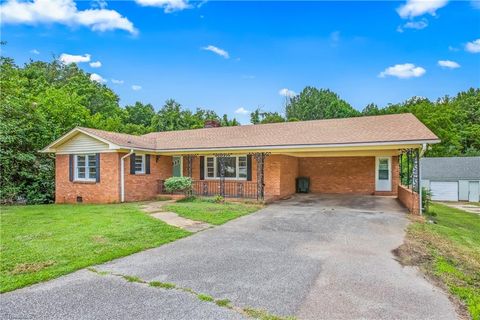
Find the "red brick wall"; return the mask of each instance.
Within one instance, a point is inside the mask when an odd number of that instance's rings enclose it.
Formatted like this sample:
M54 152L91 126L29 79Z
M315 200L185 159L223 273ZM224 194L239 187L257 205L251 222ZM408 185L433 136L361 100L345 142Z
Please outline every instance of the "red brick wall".
M55 194L55 199L56 203L76 203L78 196L82 197L84 203L111 203L120 201L119 175L120 155L117 153L100 153L100 183L80 182L73 182L69 181L69 155L56 155L56 166L55 170L56 174L55 185L56 185Z
M298 158L282 155L272 155L266 158L265 169L265 199L272 200L288 196L295 193L295 180L298 175Z
M69 155L56 155L56 203L75 203L78 195L82 197L84 203L107 203L120 202L120 159L126 153L101 153L100 158L100 183L72 182L69 181ZM124 159L125 167L125 201L139 201L153 198L157 195L158 189L158 180L170 177L172 173L172 159L168 156L159 156L158 162L155 155L150 155L150 174L138 174L134 175L130 174L130 158Z
M150 174L130 174L130 158L125 159L125 201L138 201L152 199L158 194L158 181L172 176L172 158L169 156L160 156L157 162L157 157L154 155L150 155Z
M408 209L410 213L415 214L419 214L419 197L418 193L414 192L411 190L401 185L398 185L398 198L401 203Z
M310 177L310 191L314 193L342 193L373 194L375 191L375 157L321 157L313 158L299 158L299 176Z
M375 192L375 157L323 157L299 158L299 176L303 176L310 177L310 190L314 193L341 193L364 194L393 195L397 194L397 186L399 182L399 177L398 157L392 157L392 192Z

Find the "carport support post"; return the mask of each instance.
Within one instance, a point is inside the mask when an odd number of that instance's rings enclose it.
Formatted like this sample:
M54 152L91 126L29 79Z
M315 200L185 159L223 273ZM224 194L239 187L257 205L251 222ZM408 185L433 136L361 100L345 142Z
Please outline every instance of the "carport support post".
M193 159L198 156L195 154L188 154L187 156L186 154L187 162L187 171L188 177L192 178Z
M230 154L224 153L218 153L220 154L215 154L215 156L218 160L220 167L220 195L223 197L225 197L225 161L227 157L230 157Z
M257 200L263 201L264 199L264 187L265 186L264 179L264 173L265 161L266 157L270 155L270 153L268 152L258 152L254 153L249 153L255 158L257 165Z

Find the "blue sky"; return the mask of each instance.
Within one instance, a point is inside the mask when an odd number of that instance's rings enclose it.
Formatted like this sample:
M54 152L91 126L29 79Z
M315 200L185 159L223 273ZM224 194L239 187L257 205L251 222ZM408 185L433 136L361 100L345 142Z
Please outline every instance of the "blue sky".
M307 85L331 89L359 110L372 101L381 106L402 101L413 96L424 96L432 99L480 85L480 4L471 1L423 0L354 2L340 1L281 2L265 1L222 2L218 1L190 2L182 0L91 1L55 0L15 1L2 1L2 40L9 42L2 50L4 55L14 57L19 65L31 59L49 60L62 55L65 62L78 61L81 68L97 75L92 78L103 82L120 95L122 105L139 101L152 103L157 109L170 97L190 108L203 107L234 116L244 124L250 120L244 110L252 111L259 106L268 111L282 111L286 95L300 92Z

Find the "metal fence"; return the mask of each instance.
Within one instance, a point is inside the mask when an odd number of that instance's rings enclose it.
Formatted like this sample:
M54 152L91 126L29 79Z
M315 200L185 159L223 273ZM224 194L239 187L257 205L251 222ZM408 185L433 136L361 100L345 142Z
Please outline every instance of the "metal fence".
M224 197L231 198L244 198L257 199L257 183L249 181L223 181L223 195L222 193L221 180L193 180L192 187L193 195L198 196L213 196L220 195ZM164 184L165 180L159 180L158 186L159 188L158 192L161 194L173 194L166 192Z

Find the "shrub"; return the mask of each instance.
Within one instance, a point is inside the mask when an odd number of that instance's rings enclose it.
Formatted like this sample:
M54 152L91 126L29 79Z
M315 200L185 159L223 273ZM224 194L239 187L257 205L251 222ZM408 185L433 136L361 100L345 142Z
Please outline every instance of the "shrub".
M165 188L167 192L181 192L185 193L186 196L191 196L192 190L192 179L188 177L172 177L165 180Z
M213 199L214 202L217 203L224 203L225 201L224 197L220 195L216 195Z
M421 190L422 194L422 211L428 214L430 205L431 203L431 198L432 194L430 190L426 188L422 188Z

